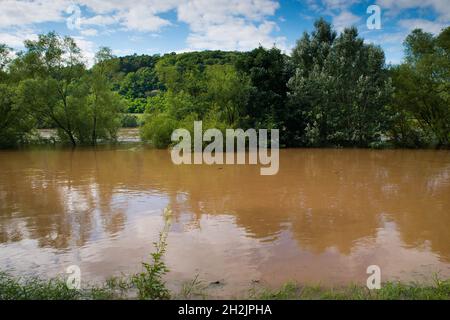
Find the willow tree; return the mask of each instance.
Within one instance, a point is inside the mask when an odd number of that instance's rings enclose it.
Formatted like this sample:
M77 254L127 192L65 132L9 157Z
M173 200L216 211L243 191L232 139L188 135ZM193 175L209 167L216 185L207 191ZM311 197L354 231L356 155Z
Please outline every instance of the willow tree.
M11 59L10 56L11 49L7 46L5 44L1 44L0 42L0 82L2 82L6 79L7 75L6 72L6 68Z
M248 102L245 104L241 113L240 124L245 128L276 128L281 130L280 137L283 144L289 145L290 141L289 133L290 127L287 121L288 111L286 108L287 92L287 88L286 84L291 75L289 61L289 57L285 55L277 48L266 49L261 46L247 53L242 53L236 63L237 70L249 76L250 82ZM246 101L242 101L241 104Z
M219 118L227 124L231 126L237 125L239 119L243 114L244 108L248 100L249 94L250 81L247 76L239 72L231 65L213 65L206 68L207 90L207 100L211 105L213 111L219 115Z
M109 48L103 47L97 53L95 59L95 64L87 75L85 83L88 87L86 110L83 120L87 118L87 122L80 123L80 128L83 124L87 128L81 131L80 136L80 140L86 141L87 140L93 145L97 144L98 139L107 140L115 140L119 128L121 124L120 117L123 110L123 104L121 98L117 92L112 91L111 81L109 80L112 74L117 68L117 62Z
M11 77L8 68L8 64L10 63L11 49L4 45L0 44L0 148L13 147L17 146L24 142L27 138L34 126L34 121L30 116L17 102L17 96L15 84L11 82Z
M50 33L39 36L38 40L25 42L26 52L18 58L16 63L27 77L19 84L20 103L37 119L41 119L57 128L60 139L69 142L74 146L81 144L96 144L98 138L114 138L120 123L120 100L110 87L105 69L111 57L103 57L104 51L97 55L97 63L91 70L87 70L84 61L81 51L73 39L69 37L61 37L55 33Z
M0 83L0 148L15 147L25 142L34 126L34 121L20 106L16 101L17 98L16 91L13 87L4 83Z
M318 146L326 145L357 146L367 146L381 142L383 134L389 125L389 114L386 106L389 101L392 90L388 73L385 67L385 59L383 50L376 46L364 43L363 39L359 37L357 29L353 27L345 29L339 36L332 29L330 24L322 19L315 22L315 30L310 34L305 33L294 48L292 59L296 74L288 81L291 122L297 123L296 139L299 144Z
M400 122L396 122L395 138L404 144L412 144L407 140L410 140L411 132L415 132L416 127L421 130L424 135L438 146L450 146L450 27L448 27L436 36L418 29L411 32L404 42L406 55L405 61L399 66L393 68L392 73L395 87L394 104L396 111L403 115Z
M58 133L61 139L69 141L74 146L78 144L75 135L77 118L81 116L82 104L79 88L81 84L80 80L85 71L85 67L80 50L73 39L68 37L62 38L53 32L46 35L40 35L37 41L25 40L26 52L21 58L22 64L30 77L22 81L19 87L21 102L37 118L47 119L58 129Z

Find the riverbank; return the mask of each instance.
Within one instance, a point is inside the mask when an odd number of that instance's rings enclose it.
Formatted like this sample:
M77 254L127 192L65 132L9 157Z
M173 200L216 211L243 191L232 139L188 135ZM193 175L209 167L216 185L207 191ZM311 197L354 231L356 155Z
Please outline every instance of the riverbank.
M385 282L380 290L368 290L365 286L351 285L330 288L318 285L303 285L295 283L287 283L279 289L273 290L261 288L256 288L249 290L248 295L241 297L228 297L232 299L267 300L450 300L450 279L446 280L434 279L432 285L427 285L416 283ZM130 284L129 278L112 278L99 285L87 285L81 290L69 290L63 278L57 278L44 280L39 278L17 278L5 273L0 273L0 300L108 300L139 299L139 288ZM207 289L196 278L191 282L185 284L180 292L170 292L166 299L209 299Z

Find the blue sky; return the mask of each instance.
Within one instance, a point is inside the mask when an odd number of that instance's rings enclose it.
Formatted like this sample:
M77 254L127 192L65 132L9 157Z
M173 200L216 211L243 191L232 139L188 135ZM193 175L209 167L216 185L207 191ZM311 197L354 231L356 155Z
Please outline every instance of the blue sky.
M304 31L311 31L315 19L322 17L329 21L340 31L347 26L355 25L367 42L378 44L384 48L388 63L399 63L403 56L402 40L413 28L421 28L429 32L436 33L450 24L450 0L444 0L248 0L36 0L0 0L0 42L20 50L24 39L35 39L38 34L54 30L61 34L73 36L85 54L87 60L91 61L99 46L110 46L116 55L139 54L150 54L210 49L233 50L250 50L260 44L266 47L277 46L288 54ZM366 22L370 15L367 10L370 5L377 5L381 10L381 29L369 29Z

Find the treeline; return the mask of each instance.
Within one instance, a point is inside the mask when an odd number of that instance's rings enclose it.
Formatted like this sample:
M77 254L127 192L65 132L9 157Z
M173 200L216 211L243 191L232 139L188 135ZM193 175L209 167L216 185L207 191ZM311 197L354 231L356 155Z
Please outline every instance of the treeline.
M161 148L169 146L172 130L183 127L192 130L194 120L203 120L203 130L210 128L279 128L281 145L287 147L351 146L364 147L448 147L450 143L450 26L436 36L416 29L405 39L405 61L399 66L386 66L383 50L377 46L365 43L355 28L346 28L339 36L325 20L319 19L311 33L304 33L289 57L276 48L266 49L261 47L249 52L208 51L158 56L138 55L116 58L105 48L101 49L92 68L87 68L74 41L52 33L40 36L38 41L26 41L26 49L11 60L8 48L0 45L0 113L0 146L9 146L25 143L35 127L57 127L59 139L74 144L95 144L100 140L115 140L120 125L133 126L141 122L132 114L145 113L141 131L143 139Z

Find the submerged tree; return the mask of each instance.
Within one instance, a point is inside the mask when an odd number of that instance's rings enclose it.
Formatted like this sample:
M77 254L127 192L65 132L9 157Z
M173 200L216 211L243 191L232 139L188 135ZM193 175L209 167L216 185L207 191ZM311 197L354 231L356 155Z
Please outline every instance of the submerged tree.
M10 57L11 51L6 45L0 44L0 148L13 147L19 145L25 141L33 128L34 121L26 111L21 108L17 101L17 91L14 83L11 82L10 75L7 71L8 65L11 61Z
M215 65L213 66L208 66L206 70L207 88L207 98L211 105L212 110L216 111L219 118L229 126L233 126L237 125L239 118L243 116L244 108L247 103L250 83L248 77L236 71L236 69L231 65Z
M67 37L62 38L53 32L46 35L40 35L38 41L25 41L27 51L20 58L18 63L27 75L27 79L21 81L19 87L20 103L36 118L44 119L58 129L58 134L62 140L70 142L73 146L86 143L95 144L98 137L106 138L113 137L118 128L119 118L119 100L111 90L103 70L105 61L99 60L101 55L97 55L98 65L88 74L81 53L73 38Z
M367 146L381 141L383 132L387 129L389 117L386 105L389 100L391 92L391 86L388 74L385 68L385 57L381 48L363 43L363 39L359 38L356 28L347 28L338 37L327 22L321 19L315 23L315 31L310 35L305 33L294 50L292 59L295 69L295 74L289 81L288 86L290 90L290 108L291 122L296 123L295 138L299 144L316 146L329 145L348 145Z
M4 44L1 44L0 42L0 82L2 82L6 80L7 76L6 70L5 70L7 66L11 60L10 56L11 50L11 49Z
M25 41L26 52L21 58L25 69L31 77L21 82L19 89L22 105L26 106L35 117L49 119L57 128L61 139L70 141L74 147L77 143L75 136L76 130L76 119L80 116L82 103L80 95L80 79L85 70L80 50L73 39L67 37L62 38L52 32L46 35L40 35L38 41Z
M109 80L110 75L116 70L117 66L116 61L109 48L101 48L94 59L96 63L87 76L86 83L88 87L87 104L87 113L81 120L88 116L90 119L87 126L89 130L82 130L79 137L80 141L87 141L84 139L89 138L90 144L95 145L99 138L109 140L116 139L116 134L121 124L120 114L123 110L123 104L118 93L112 91L111 84ZM90 133L88 138L82 135L86 133ZM81 128L83 123L78 124Z
M419 129L424 135L429 136L439 146L450 146L450 27L446 27L437 37L418 29L414 30L405 40L406 58L404 63L393 68L392 75L395 85L394 108L401 115L393 128L394 138L403 144L411 144L411 137Z
M248 101L245 105L244 101L240 101L243 105L240 122L245 128L276 128L281 130L281 138L285 144L289 144L289 140L287 118L288 111L286 107L287 93L287 82L291 75L289 65L289 58L276 48L267 49L260 47L247 53L241 55L236 64L238 70L248 76L250 80L249 86Z
M191 131L194 120L203 120L205 129L212 126L216 128L233 127L238 125L240 118L245 117L245 106L247 102L250 83L247 75L237 70L233 63L228 63L235 60L237 53L213 52L207 51L177 55L173 54L167 55L160 59L156 65L157 76L164 85L165 90L147 99L146 120L141 132L143 139L151 142L158 147L166 147L171 143L170 136L173 128L178 125Z
M34 121L20 106L16 101L17 98L15 89L7 84L1 83L0 84L0 148L10 147L14 147L19 145L26 141L29 134L34 126Z

